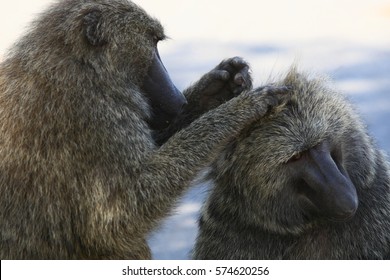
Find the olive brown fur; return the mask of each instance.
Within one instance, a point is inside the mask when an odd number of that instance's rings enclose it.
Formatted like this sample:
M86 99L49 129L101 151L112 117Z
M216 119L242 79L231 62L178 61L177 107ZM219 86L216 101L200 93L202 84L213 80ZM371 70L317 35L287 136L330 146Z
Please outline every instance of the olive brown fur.
M274 114L260 120L233 140L213 164L209 175L212 185L209 196L203 207L199 223L199 232L193 252L193 259L385 259L390 257L390 170L384 154L378 149L352 105L331 86L328 79L302 73L293 68L286 76L274 84L291 87L292 95L290 101L278 108Z
M132 2L120 0L64 0L53 4L33 23L26 34L13 46L0 67L0 259L149 259L151 254L145 238L170 211L176 201L199 171L215 159L225 143L250 123L262 117L285 97L284 88L270 87L264 94L259 91L246 91L239 95L234 93L250 88L247 66L243 59L235 58L223 62L218 69L214 69L185 93L188 103L171 82L157 52L157 42L165 37L161 24ZM161 130L164 125L172 124L184 106L197 106L195 96L210 89L226 88L228 84L231 94L208 112L204 110L185 124L164 135L163 145L159 147L153 137L152 129ZM218 93L205 99L218 98ZM183 110L201 112L193 108Z

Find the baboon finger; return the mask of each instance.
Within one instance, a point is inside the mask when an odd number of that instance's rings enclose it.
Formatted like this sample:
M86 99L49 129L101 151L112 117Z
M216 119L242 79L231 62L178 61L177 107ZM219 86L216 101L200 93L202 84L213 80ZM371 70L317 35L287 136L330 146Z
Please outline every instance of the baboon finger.
M289 92L291 92L291 88L287 86L283 86L267 85L268 86L261 87L256 89L250 92L252 93L261 97L262 97L261 104L263 104L265 110L261 112L264 115L275 107L288 101L291 96L290 96Z
M289 96L289 94L292 90L292 88L288 86L282 86L269 85L261 87L260 87L252 91L253 93L258 94L274 95L275 96L285 98Z
M249 66L247 66L243 68L235 75L234 80L234 82L238 85L245 86L243 87L250 88L252 85L252 83L250 70Z
M249 66L247 62L243 59L240 57L232 57L234 58L227 59L221 62L216 68L216 69L225 70L232 74L236 73L240 71L244 68L247 67L249 68Z
M218 79L225 81L227 81L230 77L231 76L229 72L225 70L215 70L211 72L211 73L213 77L213 78Z
M234 57L233 59L232 57L230 64L234 66L237 69L249 68L249 65L248 64L243 58L239 57Z

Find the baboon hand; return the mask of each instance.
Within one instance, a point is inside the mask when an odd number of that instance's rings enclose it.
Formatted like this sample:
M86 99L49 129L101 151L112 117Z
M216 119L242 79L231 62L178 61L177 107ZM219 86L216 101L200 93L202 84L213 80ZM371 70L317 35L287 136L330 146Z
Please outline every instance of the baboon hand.
M252 81L249 64L241 57L235 57L222 61L214 70L215 72L224 73L228 73L230 78L225 79L225 85L230 92L235 96L239 95L239 94L245 90L248 90L252 88Z
M257 88L245 94L249 98L253 100L251 101L256 103L255 107L257 111L258 117L262 117L267 114L273 111L277 107L284 104L291 98L291 94L292 90L289 86L278 86L273 84Z
M250 73L250 68L247 62L243 59L239 57L234 57L222 61L221 63L212 70L203 76L199 82L204 86L200 98L200 104L203 109L210 109L214 108L247 90L252 89L252 79Z

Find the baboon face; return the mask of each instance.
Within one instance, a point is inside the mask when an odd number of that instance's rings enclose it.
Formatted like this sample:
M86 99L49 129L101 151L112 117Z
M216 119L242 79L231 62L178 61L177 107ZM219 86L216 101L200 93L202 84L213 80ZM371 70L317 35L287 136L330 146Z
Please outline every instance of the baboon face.
M305 214L318 214L323 216L332 220L341 221L347 220L353 216L357 209L358 203L356 190L347 173L342 164L342 151L334 142L331 146L328 140L324 140L315 146L294 154L285 165L291 176L291 185L296 193L299 207Z
M40 41L48 44L41 44L40 48L50 48L45 52L55 54L53 47L58 48L62 58L67 55L74 61L88 65L97 73L99 81L107 81L112 83L119 81L126 86L136 88L141 91L152 109L152 117L149 121L152 128L161 128L167 125L180 111L182 107L186 102L185 98L172 82L160 58L157 47L158 42L165 39L163 27L157 20L152 18L141 8L131 2L118 0L112 1L101 0L97 1L64 1L58 5L53 6L52 10L38 24L47 26L36 30L48 30L48 34L38 34Z
M353 217L358 207L358 199L355 186L350 177L351 164L347 164L349 155L353 153L353 143L346 142L348 137L353 137L350 128L353 124L353 118L348 117L353 111L339 95L310 83L303 87L305 91L301 91L299 87L294 90L295 94L282 111L267 119L261 121L234 144L233 153L226 152L223 165L216 162L220 169L229 160L229 167L220 172L226 175L232 180L239 182L239 188L253 219L251 222L275 231L296 233L311 225L315 221L345 221Z

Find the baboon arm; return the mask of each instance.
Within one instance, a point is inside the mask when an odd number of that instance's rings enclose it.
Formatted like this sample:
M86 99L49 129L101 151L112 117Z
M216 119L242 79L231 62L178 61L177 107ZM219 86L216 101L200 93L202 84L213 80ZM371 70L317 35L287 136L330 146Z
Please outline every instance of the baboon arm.
M273 95L267 95L266 90L262 93L245 93L234 99L205 114L201 117L192 123L186 128L178 132L167 141L157 152L153 153L143 166L138 182L138 190L141 194L136 197L142 197L146 200L139 203L146 210L155 208L155 205L159 205L159 215L160 217L167 213L172 205L173 198L179 197L199 171L212 161L220 151L227 140L236 135L243 127L243 123L249 123L265 115L271 107L278 105L279 100ZM146 214L137 216L147 218L148 213L143 213ZM149 213L151 219L156 216ZM150 192L145 192L148 188Z
M188 103L184 106L182 111L177 117L166 129L158 131L154 131L153 137L157 145L161 145L165 143L168 139L178 131L179 131L191 124L195 120L201 116L204 112L201 107L198 101L193 96L199 93L194 88L190 88L183 92L186 97Z

